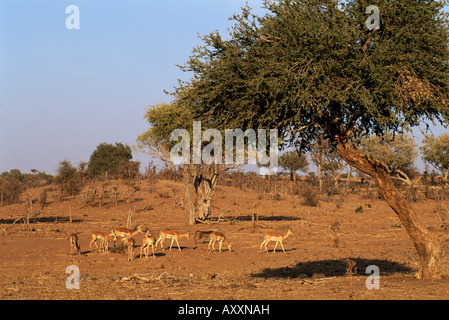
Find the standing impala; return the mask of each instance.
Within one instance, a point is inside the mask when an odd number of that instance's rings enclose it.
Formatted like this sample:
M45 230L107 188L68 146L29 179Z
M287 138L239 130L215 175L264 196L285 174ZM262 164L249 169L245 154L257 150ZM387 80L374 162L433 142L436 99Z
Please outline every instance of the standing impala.
M113 228L111 231L114 235L114 245L115 247L115 242L117 238L117 237L122 239L123 241L123 238L130 238L138 234L138 233L142 233L143 235L143 230L142 230L140 225L138 225L135 230L127 229L129 228L117 227Z
M184 237L190 240L190 236L189 232L185 233L179 233L178 231L170 230L161 230L160 233L159 237L156 243L156 248L157 250L157 245L160 241L162 249L164 252L165 250L163 245L163 241L167 238L167 239L171 239L170 252L172 247L173 241L176 241L179 251L181 251L181 249L179 245L178 239Z
M142 258L142 249L146 256L146 259L148 259L149 248L151 245L152 249L153 259L155 259L154 246L155 242L156 244L156 239L155 237L150 235L149 232L148 230L147 232L142 238L142 244L140 248L140 258Z
M289 235L293 234L291 228L289 228L285 234L278 233L274 232L266 232L264 235L264 240L261 244L260 246L259 253L261 253L262 247L264 244L265 246L265 250L268 254L268 250L267 246L268 242L272 241L276 242L273 252L274 254L278 243L280 243L283 251L285 254L285 252L282 241L283 242Z
M128 249L128 261L129 261L133 260L134 256L135 243L136 243L134 238L123 237L122 239L126 247L127 245Z
M93 242L98 250L98 248L96 241L100 239L100 245L99 252L109 253L108 252L108 246L111 239L114 235L113 233L107 234L109 233L103 232L94 232L91 234L92 240L89 245L90 251Z
M217 240L219 243L219 252L223 251L222 250L222 246L223 242L228 245L229 252L230 251L232 251L232 247L231 243L227 240L226 236L222 233L221 232L213 231L210 235L210 240L208 248L209 253L210 251L210 247L212 243L212 248L215 253L215 250L214 245Z

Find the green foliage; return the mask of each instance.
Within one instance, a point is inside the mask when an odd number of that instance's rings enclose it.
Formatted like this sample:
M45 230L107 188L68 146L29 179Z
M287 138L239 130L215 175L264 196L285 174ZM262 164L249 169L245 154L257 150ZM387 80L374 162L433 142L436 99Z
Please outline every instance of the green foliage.
M363 211L363 206L360 205L360 206L355 209L355 212L358 213L363 213L364 209Z
M449 63L447 14L442 11L446 1L375 0L369 3L355 0L342 2L330 0L282 0L264 2L268 13L262 17L252 16L249 8L243 8L242 13L233 17L235 24L226 40L216 31L203 37L204 45L194 49L193 55L181 69L194 73L192 79L175 89L176 102L191 110L195 119L207 120L215 128L277 128L283 133L297 128L289 137L289 142L307 150L318 137L334 139L341 136L381 134L385 132L400 132L430 119L445 122L449 117ZM368 30L365 25L367 4L379 6L381 14L381 30Z
M57 171L58 174L55 181L59 186L60 190L59 196L59 200L62 201L64 194L73 195L77 194L81 188L81 177L77 169L73 166L69 160L62 160L59 164Z
M59 163L59 165L57 171L58 176L57 177L56 181L59 183L66 182L72 179L76 178L77 173L77 169L73 166L69 160L64 160Z
M414 162L418 154L417 146L412 137L406 134L401 134L393 136L389 132L382 137L372 136L368 139L364 139L361 144L362 151L371 156L387 164L391 169L400 170L407 172L414 166Z
M117 171L122 161L128 162L132 157L132 152L130 147L121 143L115 143L115 145L106 143L100 143L97 147L95 151L91 154L87 170L91 176L97 176L107 172L112 175L117 174Z
M22 182L25 180L25 175L18 169L11 169L8 173L7 171L3 172L1 176L10 181L13 180L17 181Z
M307 172L309 163L308 164L307 157L304 155L300 155L295 151L289 151L280 156L279 161L279 165L283 168L289 171L291 175L291 179L293 180L293 174L297 171L299 170L303 172Z
M0 178L0 205L7 205L18 202L20 200L20 196L25 189L25 185L16 179L5 178L3 174Z
M420 148L423 155L423 160L431 165L436 169L443 173L444 177L447 178L449 171L449 133L444 133L437 137L437 138L432 135L426 135L423 141L423 146Z
M32 168L31 173L23 173L18 169L11 169L9 172L5 171L0 176L0 205L6 205L14 203L19 202L22 192L28 188L38 187L42 186L47 185L53 182L54 178L53 176L37 170Z
M176 129L187 129L192 137L192 129L193 120L191 112L186 108L173 102L174 103L161 103L147 108L145 113L144 118L150 125L150 128L145 132L139 135L137 139L137 146L140 150L145 151L149 149L148 153L154 153L156 154L162 150L170 150L172 146L178 142L170 142L170 134Z

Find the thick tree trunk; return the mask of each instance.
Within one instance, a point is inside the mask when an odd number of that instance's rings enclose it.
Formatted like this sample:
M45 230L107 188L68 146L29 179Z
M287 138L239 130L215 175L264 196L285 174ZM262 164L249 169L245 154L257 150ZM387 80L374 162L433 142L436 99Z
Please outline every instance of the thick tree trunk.
M204 165L204 163L201 167L197 167L197 169L195 173L194 186L196 193L196 210L198 213L198 219L203 221L208 219L211 214L210 209L211 204L211 200L215 192L215 188L218 181L220 169L215 165Z
M441 262L441 249L439 243L431 236L429 232L421 223L421 221L403 195L397 189L390 178L388 169L386 165L380 161L372 158L361 152L351 147L346 136L335 135L335 140L337 151L342 158L352 166L371 176L378 186L381 194L389 205L395 212L404 226L412 241L417 251L419 258L419 269L418 278L427 278L436 279L441 278L440 268Z
M193 225L196 223L195 218L195 208L193 203L191 197L189 186L189 176L190 174L189 169L189 165L188 164L184 164L183 173L183 179L185 192L186 208L185 206L186 214L186 218L189 225Z
M210 215L210 200L206 199L200 199L200 203L198 207L198 219L203 220L207 220Z

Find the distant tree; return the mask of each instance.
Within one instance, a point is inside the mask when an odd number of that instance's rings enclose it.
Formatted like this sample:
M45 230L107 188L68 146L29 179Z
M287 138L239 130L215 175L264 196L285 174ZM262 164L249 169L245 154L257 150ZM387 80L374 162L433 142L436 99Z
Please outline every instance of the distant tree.
M181 105L173 103L162 103L151 107L147 109L144 117L150 125L149 129L141 134L137 139L139 149L148 154L161 160L175 171L177 166L171 160L170 155L170 151L176 142L170 140L171 133L176 129L184 129L188 131L191 137L193 136L193 120L191 112ZM200 221L208 219L211 213L211 201L215 193L218 180L221 173L232 167L222 164L194 164L191 162L182 166L185 200L184 208L186 213L186 219L189 225L195 224L197 220L196 215ZM195 193L192 195L190 187L192 183ZM192 141L190 141L190 148L192 148ZM192 154L191 149L189 149L189 154ZM203 126L202 130L208 129Z
M444 179L447 180L449 173L449 133L444 133L436 137L432 135L426 135L423 141L423 146L419 147L423 155L423 160L428 163L443 174Z
M59 163L59 165L57 169L57 175L58 173L57 181L60 182L67 181L76 177L77 169L73 166L69 160L64 160Z
M85 184L88 173L87 170L88 163L84 161L80 161L78 165L78 171L80 175L81 179L83 183L84 184Z
M139 178L140 174L140 165L141 163L137 161L129 161L121 160L119 164L118 171L118 173L121 178L133 180L133 181Z
M72 164L69 160L64 160L59 163L57 170L57 176L55 182L59 185L60 191L59 197L59 201L62 201L64 194L74 195L79 191L80 185L80 178L77 169Z
M335 181L335 186L338 187L338 183L341 176L344 170L348 165L338 154L334 146L330 143L328 139L319 139L310 147L310 157L312 161L316 167L317 171L317 175L319 183L319 190L323 191L325 177L328 173Z
M289 171L290 173L290 179L291 181L295 180L296 182L296 175L295 173L299 170L305 173L308 171L308 166L309 164L306 156L304 155L299 155L297 151L294 150L292 151L287 152L280 156L279 161L279 166Z
M89 174L94 177L105 173L109 175L114 175L118 173L118 169L121 161L129 162L132 158L132 152L131 147L122 143L115 143L115 145L106 143L102 143L97 146L95 151L91 154L87 169Z
M51 184L54 180L54 176L43 171L39 171L38 173L34 175L33 180L36 181L37 185L41 186Z
M25 189L25 185L18 180L5 178L2 173L0 177L0 205L7 205L18 202L22 193Z
M412 136L405 134L399 134L394 136L390 133L386 133L383 137L376 136L372 136L366 139L362 140L360 148L365 153L383 162L388 166L395 177L411 185L411 181L409 175L414 172L414 163L418 154L417 147Z
M2 173L2 176L8 180L15 180L20 182L24 182L25 178L25 175L18 169L12 169L8 172L6 171Z

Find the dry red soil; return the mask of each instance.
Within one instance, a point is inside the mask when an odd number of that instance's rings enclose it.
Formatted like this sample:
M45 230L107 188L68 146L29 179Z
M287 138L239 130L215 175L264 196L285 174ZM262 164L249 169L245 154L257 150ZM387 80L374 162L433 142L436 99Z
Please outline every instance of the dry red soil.
M341 197L321 200L318 207L305 206L300 195L287 195L280 192L280 197L275 197L255 191L219 186L213 201L212 223L187 226L183 209L175 205L172 196L174 191L182 195L182 184L171 181L153 181L143 180L130 203L123 200L126 187L121 181L108 181L109 186L119 186L119 203L115 206L110 199L104 199L101 209L98 204L82 206L79 196L60 201L50 192L45 206L35 220L31 220L31 231L25 231L22 223L11 225L13 221L25 215L26 207L24 203L0 207L0 295L0 299L195 299L250 299L274 300L306 299L449 299L449 232L440 227L441 223L436 212L436 202L428 200L412 203L425 225L441 243L443 251L443 278L438 281L416 279L418 257L410 239L394 213L384 201L350 193L344 201L336 201ZM89 250L90 234L95 231L108 231L117 226L125 226L129 210L134 211L133 225L138 224L156 236L161 229L190 231L191 239L180 238L181 252L174 246L172 251L157 249L155 259L139 258L142 233L135 236L137 247L132 261L128 261L126 250L121 251L110 246L110 253L99 253L97 249ZM224 232L233 246L232 252L208 253L208 241L194 243L195 230L212 230ZM259 247L263 240L263 232L272 231L285 233L289 227L294 233L284 241L285 254L279 249L273 254L274 242L269 244L270 253L259 254ZM369 274L364 273L368 265L377 265L380 271L380 289L368 290L365 284ZM80 289L66 289L66 267L76 265L80 272ZM68 236L77 232L82 251L80 256L71 257ZM329 226L337 219L340 223L339 246L335 247L330 240ZM356 274L349 276L346 271L348 265L347 258L355 262ZM251 218L253 212L259 215L258 227L254 229ZM362 205L363 212L354 211ZM39 189L32 190L37 197ZM219 222L217 216L224 212ZM72 223L68 222L71 211Z

